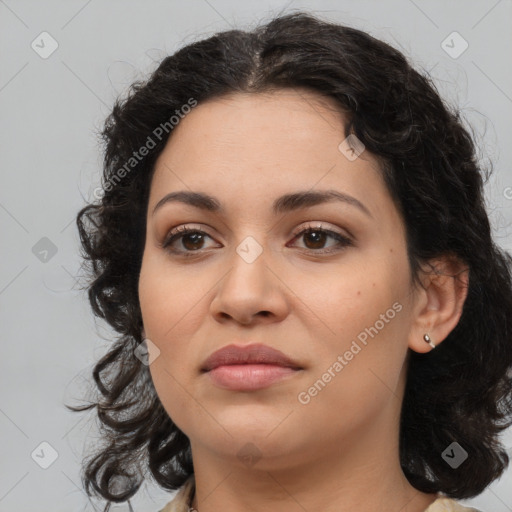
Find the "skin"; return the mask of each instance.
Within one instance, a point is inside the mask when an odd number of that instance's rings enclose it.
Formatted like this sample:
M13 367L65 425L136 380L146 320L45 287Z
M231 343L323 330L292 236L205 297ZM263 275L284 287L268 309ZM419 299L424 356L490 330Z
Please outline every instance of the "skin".
M421 275L423 287L413 286L407 257L404 224L382 178L377 161L366 151L352 162L338 148L344 133L344 118L332 101L305 90L281 90L263 94L234 94L199 104L179 123L157 161L149 196L146 239L138 290L146 338L150 339L151 375L162 404L173 421L190 439L196 479L196 494L193 505L198 511L348 512L358 511L423 512L437 496L420 492L409 484L401 469L398 456L399 417L405 382L406 356L410 350L423 353L432 350L422 337L426 332L438 346L459 321L468 282L426 272ZM299 363L303 370L262 390L246 392L219 389L199 368L213 351L230 344L264 343L278 349ZM298 394L308 390L351 345L360 333L377 322L396 302L402 307L362 348L308 404L299 403ZM370 216L349 203L329 202L274 216L270 206L276 197L294 192L333 189L356 198L367 207ZM216 197L226 210L223 216L177 202L165 204L152 215L154 206L168 193L180 190L202 192ZM186 225L208 234L201 243L185 237L174 241L173 247L184 252L199 248L188 260L161 247L171 229ZM307 234L293 236L311 223L350 238L353 243L341 248L329 235L321 242ZM235 250L248 235L256 239L263 252L249 264ZM445 272L461 272L461 263L444 258L432 262ZM250 442L257 455L251 462L238 456ZM321 255L322 248L339 250Z

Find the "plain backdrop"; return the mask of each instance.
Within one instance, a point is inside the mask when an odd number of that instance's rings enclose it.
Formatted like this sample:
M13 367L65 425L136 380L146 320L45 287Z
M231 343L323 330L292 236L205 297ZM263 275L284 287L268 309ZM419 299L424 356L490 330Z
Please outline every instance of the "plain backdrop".
M512 251L511 221L512 217L512 1L430 1L422 0L360 1L353 0L291 1L265 0L244 2L231 0L149 1L123 0L0 0L0 120L1 159L0 216L1 239L0 306L2 337L0 416L0 512L91 511L100 504L88 500L80 485L80 461L90 445L98 441L94 417L67 411L63 404L80 404L94 363L104 353L113 334L104 324L94 321L85 293L79 290L76 280L81 261L74 217L100 183L101 158L96 135L113 102L133 80L147 76L164 56L192 41L232 27L248 28L282 10L304 9L334 21L363 29L402 50L420 69L430 72L445 99L462 107L465 117L474 127L484 164L492 160L496 172L485 188L496 241ZM486 512L512 512L512 467L481 496L467 502ZM135 511L157 512L173 496L148 481L132 501ZM512 434L508 431L504 439L512 456ZM129 510L125 503L111 510Z

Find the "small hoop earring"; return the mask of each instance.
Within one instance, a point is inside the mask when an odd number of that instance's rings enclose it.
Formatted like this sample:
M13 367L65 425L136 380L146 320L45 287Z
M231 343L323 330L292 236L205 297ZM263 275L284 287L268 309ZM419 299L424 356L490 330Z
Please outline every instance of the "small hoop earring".
M432 348L433 349L437 348L436 347L436 346L432 341L428 334L424 334L423 339L424 337L424 341L428 343Z

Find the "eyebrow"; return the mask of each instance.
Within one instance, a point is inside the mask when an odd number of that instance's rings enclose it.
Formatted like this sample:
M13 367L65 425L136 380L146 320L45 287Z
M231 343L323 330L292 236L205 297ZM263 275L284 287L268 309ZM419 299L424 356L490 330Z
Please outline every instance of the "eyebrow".
M284 195L278 198L273 202L272 209L274 214L279 214L313 206L324 203L336 201L340 201L349 204L358 208L368 216L373 218L368 208L357 199L344 193L334 190L325 190L323 191L301 191L294 193ZM166 195L158 201L153 210L153 214L166 203L179 202L204 210L215 213L223 214L225 211L218 200L214 197L203 193L186 191L176 191Z

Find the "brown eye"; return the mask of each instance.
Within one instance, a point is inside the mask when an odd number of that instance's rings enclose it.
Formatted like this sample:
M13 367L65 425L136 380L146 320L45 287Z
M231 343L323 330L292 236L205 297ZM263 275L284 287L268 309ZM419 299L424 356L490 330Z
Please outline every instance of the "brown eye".
M304 233L303 235L304 241L310 241L311 245L306 244L308 249L321 249L326 242L328 235L324 231L316 230L312 230Z
M201 230L184 227L172 231L163 243L161 247L172 253L177 254L181 254L185 256L193 255L194 252L198 252L204 248L204 243L206 238L211 238L208 234ZM181 245L181 248L176 248L175 246L177 242Z
M202 233L195 232L182 235L182 243L185 248L189 250L195 250L200 249L204 241L204 236Z
M205 242L207 238L211 238L208 234L201 230L184 226L171 231L169 235L162 244L162 248L174 255L187 257L198 255L205 249ZM303 237L305 246L304 249L317 254L326 254L336 252L341 250L345 247L353 245L351 239L334 231L311 226L294 235L294 241ZM325 246L329 239L333 240L337 242L326 247Z
M294 239L295 240L302 238L304 239L305 249L318 253L330 253L338 251L347 246L353 245L352 241L347 237L331 230L327 230L319 227L309 227L297 233ZM334 248L324 248L324 246L329 239L329 238L333 239L338 242L330 246Z

